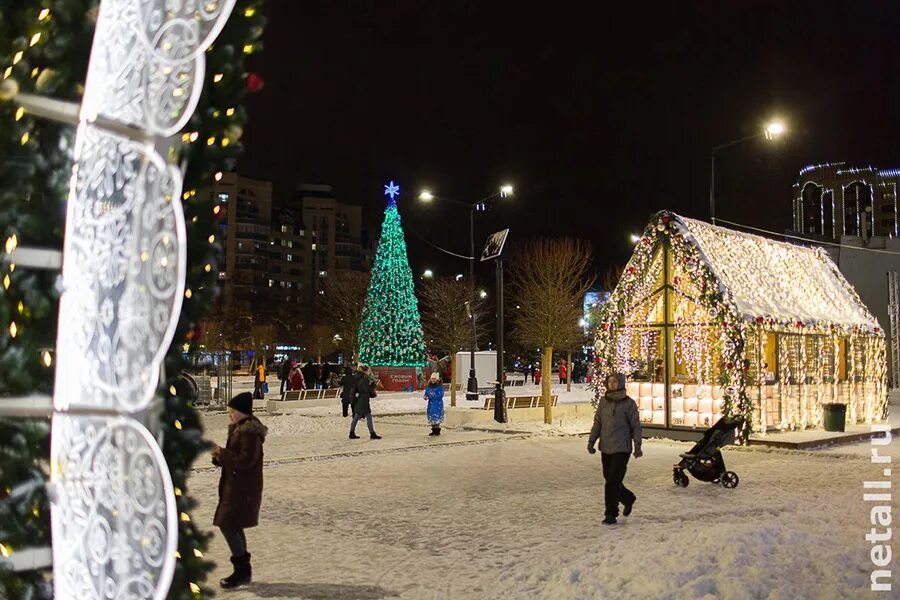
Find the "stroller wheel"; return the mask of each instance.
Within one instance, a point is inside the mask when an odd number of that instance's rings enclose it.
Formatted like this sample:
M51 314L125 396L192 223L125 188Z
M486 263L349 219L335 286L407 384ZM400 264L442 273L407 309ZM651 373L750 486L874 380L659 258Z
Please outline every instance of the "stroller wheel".
M680 487L687 487L689 483L689 479L686 474L682 471L676 471L673 475L673 479L675 484Z
M726 471L722 477L722 483L725 488L733 489L737 486L739 482L739 478L737 474L731 471Z

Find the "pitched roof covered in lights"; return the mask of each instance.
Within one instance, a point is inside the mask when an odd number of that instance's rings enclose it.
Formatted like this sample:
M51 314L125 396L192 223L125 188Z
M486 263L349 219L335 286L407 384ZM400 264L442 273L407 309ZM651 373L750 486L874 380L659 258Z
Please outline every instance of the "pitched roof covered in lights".
M846 326L863 326L870 330L878 330L879 324L824 250L790 244L709 224L704 222L668 213L677 224L685 238L695 244L701 256L724 290L728 290L732 304L745 319L767 318L808 323L820 322Z

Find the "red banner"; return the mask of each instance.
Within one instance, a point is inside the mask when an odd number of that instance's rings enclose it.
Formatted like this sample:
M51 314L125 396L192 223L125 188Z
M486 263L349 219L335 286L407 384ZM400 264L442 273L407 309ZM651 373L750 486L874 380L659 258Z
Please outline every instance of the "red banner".
M418 386L415 367L373 367L374 370L381 383L380 389L387 391L414 391Z

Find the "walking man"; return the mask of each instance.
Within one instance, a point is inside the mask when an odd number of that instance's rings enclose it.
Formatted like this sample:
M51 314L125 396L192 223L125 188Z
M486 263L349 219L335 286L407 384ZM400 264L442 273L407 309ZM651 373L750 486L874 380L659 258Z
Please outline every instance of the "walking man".
M280 388L280 396L284 394L286 388L290 390L290 383L289 383L292 366L292 362L289 358L285 358L281 365L279 370Z
M595 444L599 438L603 473L605 481L605 517L602 524L611 525L616 523L619 512L619 503L623 505L623 515L628 517L637 498L623 483L629 457L632 451L636 459L642 456L642 430L635 401L626 395L625 388L626 379L623 374L613 373L608 377L606 393L599 401L588 443L588 452L593 455L596 451Z
M377 395L375 385L368 375L368 368L360 363L356 376L355 398L353 401L353 415L350 428L349 439L359 439L355 432L355 428L359 420L365 416L371 440L382 439L374 430L370 403L370 399Z

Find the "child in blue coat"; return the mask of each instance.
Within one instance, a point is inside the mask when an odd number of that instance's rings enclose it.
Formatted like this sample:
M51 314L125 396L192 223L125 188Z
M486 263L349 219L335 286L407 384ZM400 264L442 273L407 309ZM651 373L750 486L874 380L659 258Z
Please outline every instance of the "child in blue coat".
M429 382L425 389L424 396L427 401L427 417L432 429L430 436L436 436L440 435L441 429L441 424L444 419L444 406L443 402L444 390L439 374L437 372L433 372L430 377Z

